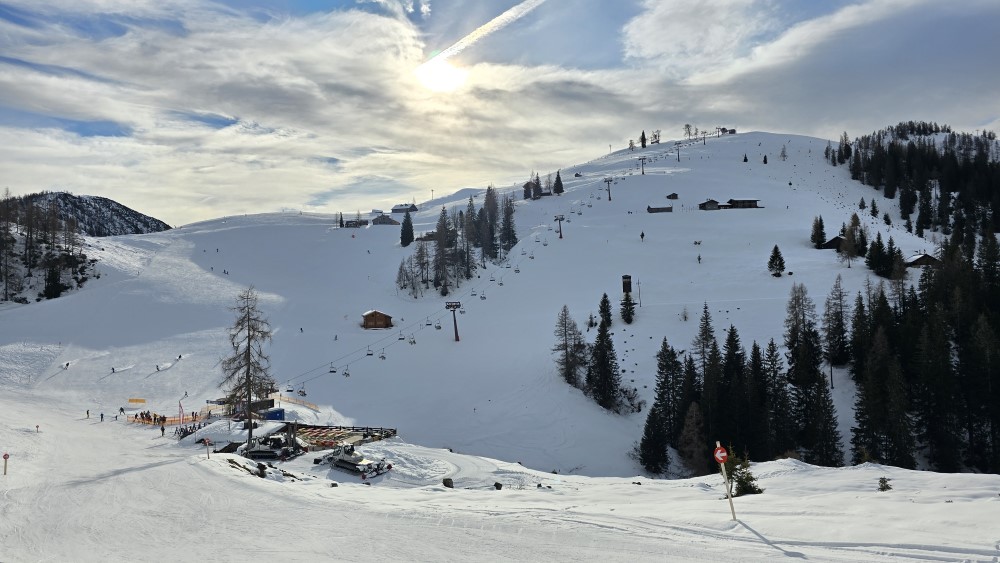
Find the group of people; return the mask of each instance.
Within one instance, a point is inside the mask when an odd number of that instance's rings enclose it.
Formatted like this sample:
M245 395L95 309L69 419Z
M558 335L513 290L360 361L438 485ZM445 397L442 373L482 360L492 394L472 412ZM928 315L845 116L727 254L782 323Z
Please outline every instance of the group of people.
M167 416L154 413L146 411L135 413L133 420L135 422L146 424L166 424Z
M181 439L203 428L209 424L206 422L200 422L198 423L175 427L174 436Z

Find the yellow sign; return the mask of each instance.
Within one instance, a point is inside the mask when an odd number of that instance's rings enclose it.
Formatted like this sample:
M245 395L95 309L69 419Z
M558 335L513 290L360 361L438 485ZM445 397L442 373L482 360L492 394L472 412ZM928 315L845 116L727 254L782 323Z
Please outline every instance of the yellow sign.
M134 404L142 404L146 403L146 400L141 398L129 398L127 403Z

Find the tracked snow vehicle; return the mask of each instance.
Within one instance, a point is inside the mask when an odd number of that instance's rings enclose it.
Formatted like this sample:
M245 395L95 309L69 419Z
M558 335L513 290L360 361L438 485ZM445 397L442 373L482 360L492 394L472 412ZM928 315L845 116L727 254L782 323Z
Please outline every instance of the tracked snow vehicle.
M355 474L360 475L363 480L370 477L383 474L391 470L392 465L384 460L374 461L367 459L355 449L353 444L338 444L323 455L314 459L314 464L328 464L336 468Z

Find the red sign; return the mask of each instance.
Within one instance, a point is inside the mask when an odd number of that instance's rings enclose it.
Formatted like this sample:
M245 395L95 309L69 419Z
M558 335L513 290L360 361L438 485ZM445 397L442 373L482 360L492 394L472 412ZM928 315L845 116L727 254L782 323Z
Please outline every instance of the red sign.
M713 456L716 462L722 464L726 462L728 457L727 451L722 446L715 448Z
M4 460L7 460L9 458L9 454L8 453L4 453L2 457L3 457Z

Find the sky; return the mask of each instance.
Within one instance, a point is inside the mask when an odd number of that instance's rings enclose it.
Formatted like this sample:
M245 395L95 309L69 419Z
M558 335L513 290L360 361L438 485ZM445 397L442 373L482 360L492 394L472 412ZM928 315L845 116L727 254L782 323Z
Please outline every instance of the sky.
M175 226L234 214L289 210L349 213L427 199L466 187L506 186L621 148L644 131L661 130L665 139L680 138L684 123L712 131L718 126L809 135L829 139L866 134L905 119L936 121L966 131L998 128L1000 109L994 94L1000 85L989 58L1000 49L994 23L1000 20L1000 4L993 1L876 0L816 2L769 0L710 0L696 4L651 0L214 0L52 0L0 0L0 144L0 187L16 195L47 190L108 197Z
M878 191L850 180L846 167L831 167L822 156L826 140L790 135L747 133L610 154L564 169L566 194L515 202L519 241L504 264L492 264L443 298L432 291L416 299L394 286L398 264L415 250L400 247L398 226L338 229L333 215L283 212L219 218L153 234L83 239L84 251L100 273L58 299L0 304L0 451L9 455L7 476L0 476L0 559L7 561L78 561L199 559L246 561L248 551L282 561L344 560L359 555L381 561L733 561L887 562L994 561L999 555L1000 475L905 470L872 464L825 469L788 459L751 465L763 494L734 499L734 521L719 473L691 478L675 453L667 476L649 476L628 454L642 433L646 412L613 416L560 378L551 348L562 304L582 330L604 291L617 304L623 274L631 274L638 308L630 326L613 317L612 336L624 383L652 401L658 348L664 338L678 350L691 349L703 305L708 305L717 339L735 325L744 346L781 339L791 285L801 282L818 308L839 275L849 294L863 289L870 272L808 242L812 218L819 213L830 226L844 221ZM246 472L242 458L208 452L194 441L205 436L220 445L246 439L239 427L223 419L183 440L112 417L133 398L156 414L198 411L220 396L220 358L227 356L236 295L253 284L274 337L265 347L288 419L305 423L393 427L399 437L358 448L370 459L386 459L394 468L365 487L356 476L313 463L317 451L274 466L263 480ZM834 369L832 395L845 444L853 421L854 387L845 369ZM861 223L909 254L933 243L862 212ZM706 199L759 198L760 209L698 211L696 205ZM373 308L393 316L392 330L363 330L360 315ZM789 275L773 278L765 265L775 243L780 246ZM433 228L439 209L431 205L414 213L418 232ZM448 207L483 201L479 191L439 198ZM460 301L457 342L446 302ZM881 210L898 218L898 201L877 197ZM671 213L646 214L644 206L674 204ZM562 239L552 223L563 214ZM877 491L883 476L893 489Z

